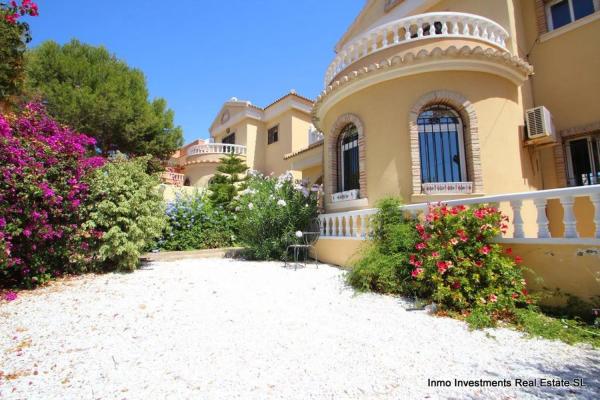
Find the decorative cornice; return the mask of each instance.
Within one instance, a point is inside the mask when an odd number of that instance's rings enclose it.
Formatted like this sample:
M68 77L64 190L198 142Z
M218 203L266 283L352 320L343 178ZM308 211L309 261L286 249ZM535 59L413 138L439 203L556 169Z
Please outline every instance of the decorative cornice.
M374 84L404 76L419 74L424 72L447 71L477 71L491 73L505 77L518 85L522 84L533 72L533 67L522 59L503 50L489 48L485 49L480 46L472 47L466 45L460 48L452 45L444 49L436 47L429 51L424 49L398 54L381 61L337 77L334 81L323 90L316 100L312 112L313 123L318 130L322 130L319 121L323 114L336 102L357 91Z

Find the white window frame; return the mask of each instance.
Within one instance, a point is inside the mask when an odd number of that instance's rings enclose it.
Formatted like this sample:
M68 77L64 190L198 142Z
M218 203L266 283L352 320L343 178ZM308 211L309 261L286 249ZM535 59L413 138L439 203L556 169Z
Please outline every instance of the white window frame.
M551 7L554 5L559 3L563 1L567 1L569 6L570 16L571 20L568 24L563 26L564 27L577 21L575 17L573 5L573 0L552 0L545 5L545 9L548 29L549 32L555 30L552 18ZM594 12L598 12L600 9L600 0L593 0Z
M347 190L345 186L344 171L345 171L344 164L344 151L347 150L359 147L358 141L358 137L350 143L343 145L342 143L344 139L345 133L339 138L338 148L339 168L338 172L338 176L341 177L341 191L338 192L343 192ZM360 160L359 163L359 172L360 170ZM359 151L359 158L360 156L360 149ZM356 125L354 129L357 129Z
M417 117L417 121L422 112L423 113L433 107L439 106L443 106L447 107L450 112L458 119L458 141L460 164L460 166L462 181L459 182L470 182L467 175L465 150L464 141L464 127L462 119L460 115L455 111L453 107L442 104L431 104L431 105L424 107ZM426 182L421 182L422 185ZM422 132L427 134L429 132ZM419 136L421 132L418 132ZM422 170L422 165L420 165L420 166Z
M600 161L600 134L592 134L588 135L572 138L567 140L565 144L565 149L567 160L567 186L576 186L572 183L575 179L573 165L572 155L570 146L571 142L586 139L588 148L588 154L593 176L597 179L598 173L600 170L600 165L596 165L593 155L593 147L592 142L596 140L596 145L598 153L598 158ZM596 182L591 184L600 183L600 182Z

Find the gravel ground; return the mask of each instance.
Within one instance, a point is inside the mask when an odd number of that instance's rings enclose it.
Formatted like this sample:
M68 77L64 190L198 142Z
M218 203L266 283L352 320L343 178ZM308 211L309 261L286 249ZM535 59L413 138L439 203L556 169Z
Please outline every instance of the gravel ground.
M343 271L325 265L296 270L283 269L279 263L262 263L215 259L202 259L173 262L156 262L132 274L90 275L60 282L20 296L17 301L0 304L0 399L387 399L458 398L463 399L600 398L600 351L583 346L571 346L558 342L524 338L516 332L504 329L470 332L463 323L451 319L433 317L422 311L409 311L410 304L395 297L355 293L343 284ZM466 379L508 380L512 387L470 388L428 386L428 380L449 380ZM529 379L540 385L540 379L583 379L585 387L515 387L516 379Z

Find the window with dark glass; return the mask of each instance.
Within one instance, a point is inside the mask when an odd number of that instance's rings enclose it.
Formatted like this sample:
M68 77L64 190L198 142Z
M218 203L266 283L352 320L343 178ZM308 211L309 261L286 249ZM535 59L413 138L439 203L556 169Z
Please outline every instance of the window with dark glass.
M593 0L555 0L547 3L546 9L548 20L548 26L549 30L557 29L579 19L580 19L597 11L598 3Z
M235 133L232 133L227 136L226 136L222 139L222 143L229 144L235 144Z
M569 180L568 184L571 186L579 186L596 184L600 183L600 135L593 135L571 140L567 142L568 169Z
M442 105L436 105L426 109L420 113L417 120L419 135L419 142L421 173L421 179L422 183L439 182L460 182L466 180L463 144L463 132L462 123L457 113L449 107Z
M338 150L338 192L346 191L360 188L359 179L360 179L359 162L358 130L354 124L347 124L342 130L339 137Z
M270 128L268 131L268 144L271 144L278 141L278 126L277 126Z

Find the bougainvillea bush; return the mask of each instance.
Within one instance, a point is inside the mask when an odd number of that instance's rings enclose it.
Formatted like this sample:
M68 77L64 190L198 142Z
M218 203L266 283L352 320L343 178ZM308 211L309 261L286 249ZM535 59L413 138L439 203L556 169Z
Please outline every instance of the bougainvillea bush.
M87 238L93 237L97 232L82 229L84 217L80 206L88 197L89 188L84 178L103 164L104 159L97 157L87 157L87 152L94 144L94 140L60 125L49 117L40 105L28 104L18 116L0 116L0 286L8 287L17 286L32 287L58 275L79 271L86 266L82 262L88 247Z
M254 171L250 171L246 189L240 192L237 198L237 211L239 240L248 248L248 255L255 259L267 260L272 259L283 260L288 245L297 242L296 232L306 230L311 222L317 215L318 188L314 186L309 188L306 182L297 182L289 172L278 177L264 176Z
M349 281L354 287L408 295L435 302L443 310L471 315L476 325L491 325L497 319L511 318L516 308L530 304L532 300L527 291L520 257L512 255L511 249L503 251L500 245L493 243L493 239L507 230L507 217L494 207L478 206L467 208L463 206L451 207L436 205L430 207L423 221L414 220L390 219L390 207L383 207L375 221L389 221L383 224L375 224L374 243L349 275Z
M158 191L159 177L147 173L151 156L128 159L121 155L117 155L112 160L93 172L89 179L89 197L86 208L87 220L83 225L88 231L100 233L93 242L90 250L94 257L95 269L105 271L113 270L130 271L138 267L141 252L159 238L166 225L166 220L162 197Z
M176 198L167 204L166 209L168 224L162 239L158 243L159 247L166 250L186 250L214 248L231 246L235 238L234 231L235 215L225 210L222 206L214 205L203 190L184 194L177 193Z

